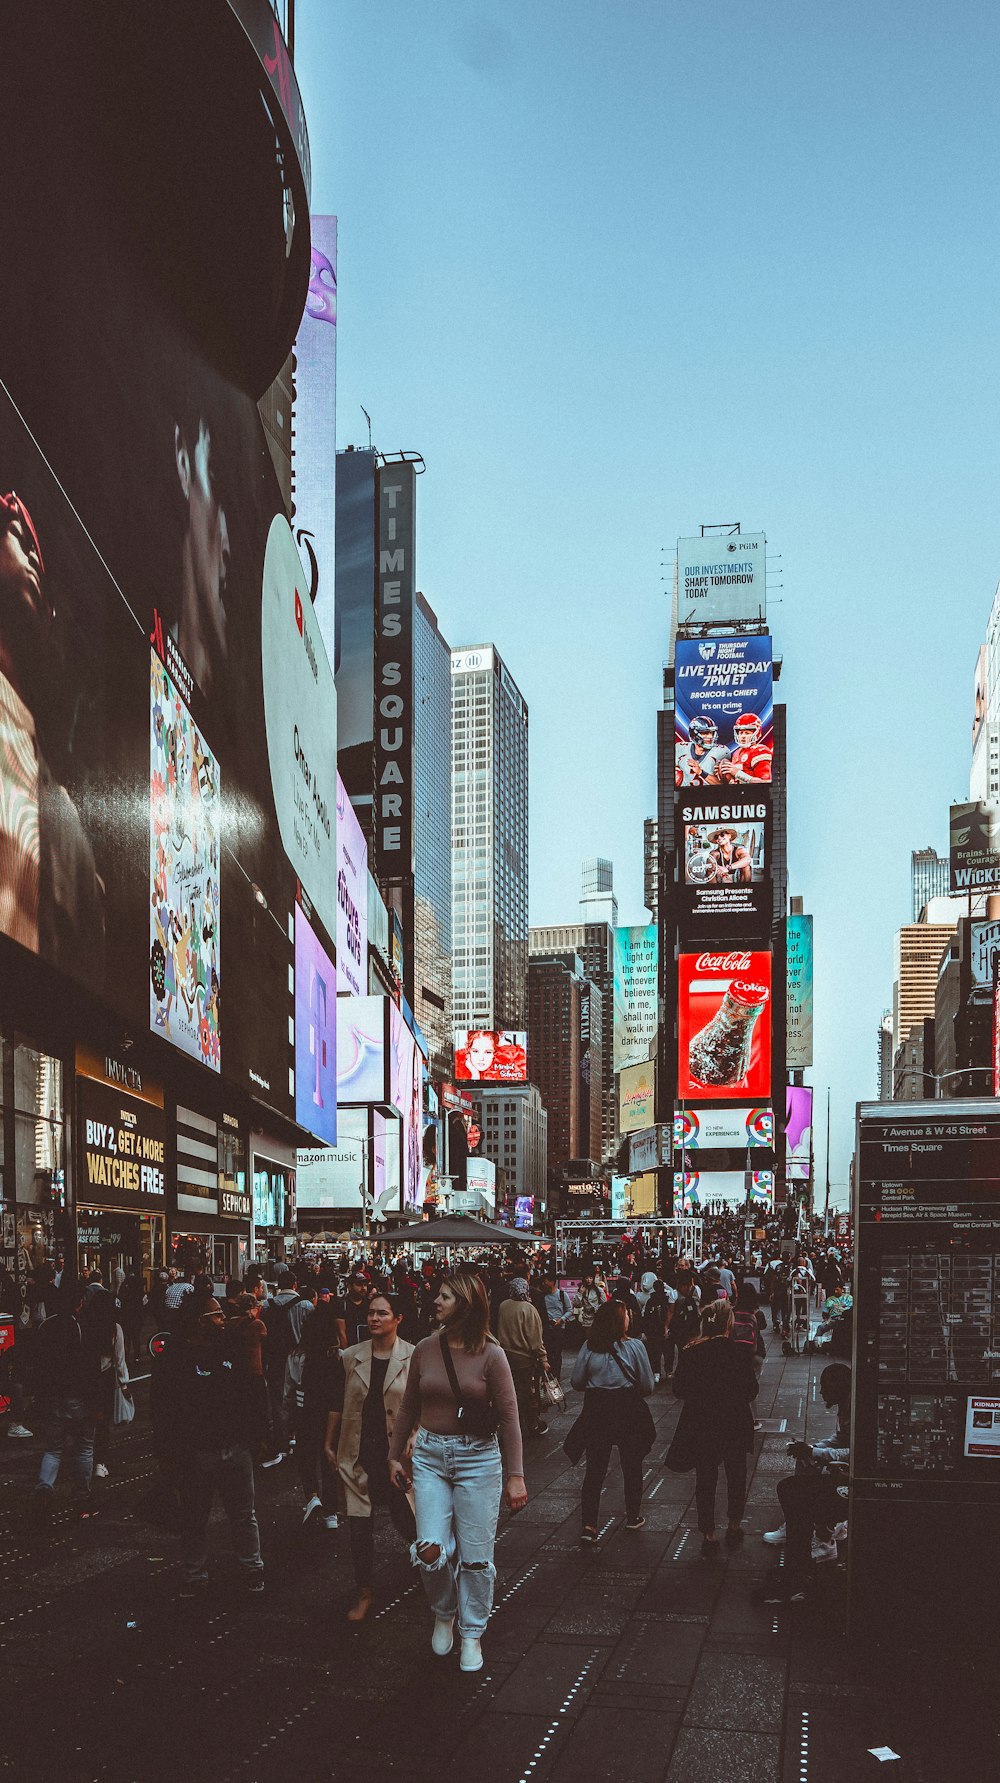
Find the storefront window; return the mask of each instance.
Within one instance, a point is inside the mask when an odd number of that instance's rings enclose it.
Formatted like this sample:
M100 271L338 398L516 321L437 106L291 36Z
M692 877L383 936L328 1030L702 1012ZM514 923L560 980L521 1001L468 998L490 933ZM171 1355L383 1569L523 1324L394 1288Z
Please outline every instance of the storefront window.
M15 1283L20 1316L27 1320L56 1256L66 1202L64 1074L61 1061L39 1050L18 1033L0 1033L0 1267Z

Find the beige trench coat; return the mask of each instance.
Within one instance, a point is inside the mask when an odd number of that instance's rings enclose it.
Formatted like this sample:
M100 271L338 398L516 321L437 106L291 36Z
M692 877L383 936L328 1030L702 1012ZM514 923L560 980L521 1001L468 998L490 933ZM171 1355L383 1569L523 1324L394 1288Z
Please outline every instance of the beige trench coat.
M348 1516L363 1517L371 1515L367 1476L359 1460L363 1408L371 1380L372 1343L367 1340L342 1352L345 1380L344 1410L337 1445L338 1470L345 1489ZM403 1398L413 1346L397 1337L390 1356L383 1394L388 1438L391 1444L395 1417Z

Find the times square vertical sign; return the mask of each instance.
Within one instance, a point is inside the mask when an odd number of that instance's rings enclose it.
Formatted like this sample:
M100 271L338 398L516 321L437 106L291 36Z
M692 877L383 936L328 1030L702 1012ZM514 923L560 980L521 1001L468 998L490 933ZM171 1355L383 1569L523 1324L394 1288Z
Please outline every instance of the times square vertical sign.
M415 469L413 463L404 461L380 466L377 477L378 521L376 722L375 727L376 820L375 829L380 876L389 883L401 881L413 872L413 776L414 674L413 648L415 553Z

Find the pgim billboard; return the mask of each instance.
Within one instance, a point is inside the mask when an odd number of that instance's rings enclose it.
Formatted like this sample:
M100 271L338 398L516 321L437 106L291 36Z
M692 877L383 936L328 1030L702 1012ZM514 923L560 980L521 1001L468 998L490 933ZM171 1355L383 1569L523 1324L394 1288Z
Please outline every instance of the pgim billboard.
M773 664L771 636L677 640L675 648L675 782L678 787L729 785L769 785L772 780L773 734Z
M685 1101L726 1100L748 1095L765 1101L771 1093L771 1005L772 959L770 952L734 950L680 954L678 965L678 1098Z
M723 625L764 620L766 613L765 575L766 538L764 534L732 534L689 537L678 539L677 619L680 629L710 624Z

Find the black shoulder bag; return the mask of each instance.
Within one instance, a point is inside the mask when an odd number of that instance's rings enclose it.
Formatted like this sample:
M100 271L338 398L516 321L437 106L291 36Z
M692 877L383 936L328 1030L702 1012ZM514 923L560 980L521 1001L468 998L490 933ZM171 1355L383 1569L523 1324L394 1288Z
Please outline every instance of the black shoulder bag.
M442 1354L452 1393L457 1404L457 1419L461 1427L461 1434L487 1441L497 1435L499 1419L491 1402L487 1400L485 1404L478 1401L468 1402L463 1398L446 1335L443 1331L440 1337Z

